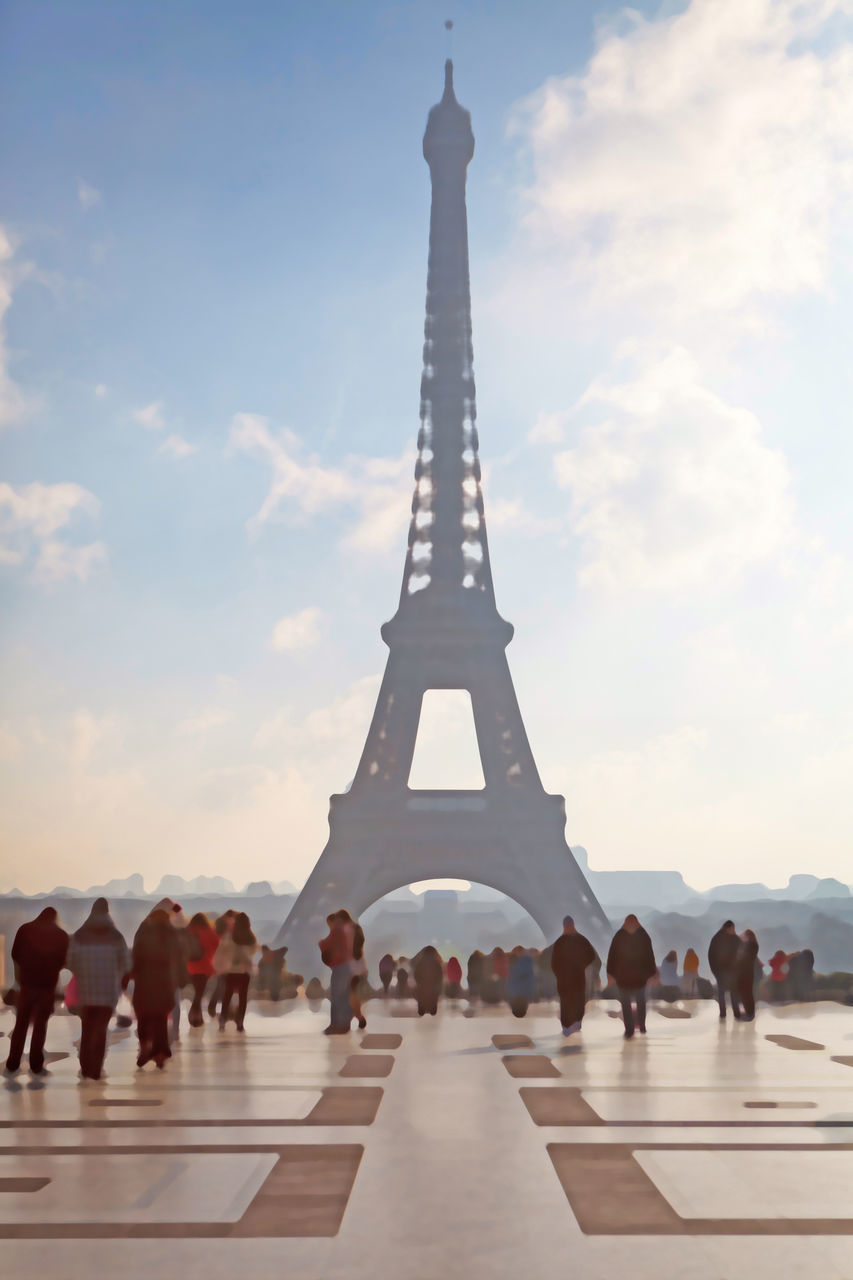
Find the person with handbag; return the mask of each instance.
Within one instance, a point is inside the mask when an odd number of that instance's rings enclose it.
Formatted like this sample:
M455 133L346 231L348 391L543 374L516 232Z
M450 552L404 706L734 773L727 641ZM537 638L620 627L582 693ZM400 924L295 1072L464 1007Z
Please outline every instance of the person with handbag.
M53 1009L59 973L65 964L69 940L68 935L58 924L57 910L46 906L34 920L21 926L16 933L11 952L18 984L15 1025L10 1038L10 1049L5 1068L7 1074L15 1074L19 1069L28 1030L32 1027L29 1056L30 1073L35 1076L44 1074L44 1046L48 1021Z

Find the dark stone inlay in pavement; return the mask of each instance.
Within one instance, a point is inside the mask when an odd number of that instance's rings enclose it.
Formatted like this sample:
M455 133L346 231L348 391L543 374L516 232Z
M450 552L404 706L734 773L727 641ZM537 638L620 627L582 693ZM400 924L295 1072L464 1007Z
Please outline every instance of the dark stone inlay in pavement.
M381 1054L369 1055L357 1055L349 1056L339 1072L340 1077L367 1078L386 1077L390 1074L395 1061L392 1055Z
M491 1039L495 1048L508 1050L510 1049L535 1048L534 1042L529 1036L521 1034L494 1034Z
M581 1231L589 1235L786 1235L853 1235L853 1219L798 1219L791 1217L752 1219L681 1218L632 1155L636 1147L619 1144L593 1145L554 1143L546 1148ZM674 1149L668 1146L656 1145L655 1150ZM745 1149L714 1146L714 1150ZM800 1148L788 1145L777 1149L796 1150Z
M831 1057L831 1061L851 1067L853 1067L853 1056L847 1055L835 1055Z
M599 1126L605 1123L601 1116L585 1101L579 1088L571 1087L539 1088L535 1087L521 1087L520 1095L535 1124L542 1126L556 1125L563 1126Z
M368 1033L362 1037L360 1044L362 1049L385 1049L390 1050L399 1048L402 1043L402 1035L391 1033Z
M100 1098L98 1099L90 1100L88 1104L91 1107L101 1108L110 1107L155 1107L163 1104L161 1099L145 1099L141 1098L137 1099L115 1098Z
M656 1011L662 1016L672 1019L688 1019L692 1016L690 1011L673 1007L661 1007Z
M502 1060L509 1074L515 1078L561 1078L561 1073L551 1059L543 1055L505 1055Z
M793 1050L824 1050L826 1046L823 1044L787 1034L773 1034L771 1035L765 1035L765 1039L778 1045Z
M50 1183L51 1179L47 1177L25 1177L0 1177L0 1193L21 1193L36 1192L42 1189Z
M744 1108L761 1109L774 1109L778 1108L791 1109L795 1109L816 1108L818 1104L812 1101L801 1101L785 1100L781 1101L759 1100L750 1100L743 1103Z

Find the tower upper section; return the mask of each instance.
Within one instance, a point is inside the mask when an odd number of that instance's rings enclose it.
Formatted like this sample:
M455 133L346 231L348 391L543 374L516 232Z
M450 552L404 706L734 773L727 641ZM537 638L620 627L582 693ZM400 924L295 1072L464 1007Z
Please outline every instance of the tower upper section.
M452 62L445 64L445 86L441 101L430 110L422 149L430 169L432 191L420 419L414 495L399 610L393 622L382 629L386 639L411 625L428 629L430 617L441 617L443 628L496 625L496 637L505 645L513 631L497 614L489 558L481 484L473 363L466 201L466 172L475 148L469 112L459 104L454 94Z

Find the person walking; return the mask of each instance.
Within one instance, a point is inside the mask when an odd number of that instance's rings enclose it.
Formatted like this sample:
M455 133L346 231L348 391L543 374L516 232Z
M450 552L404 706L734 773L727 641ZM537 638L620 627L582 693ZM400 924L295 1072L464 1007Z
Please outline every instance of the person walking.
M330 969L330 1023L324 1030L324 1035L345 1034L349 1032L353 1015L350 1003L350 986L353 933L345 927L352 922L349 913L342 909L327 916L328 935L318 943L322 960Z
M54 1009L55 994L60 971L65 965L69 940L68 935L59 925L55 907L45 907L34 920L20 926L15 935L11 951L18 987L15 1025L10 1038L9 1052L5 1068L7 1074L15 1074L19 1069L28 1030L32 1027L29 1055L29 1070L34 1077L44 1074L44 1046L48 1021Z
M734 970L736 991L743 1008L740 1018L744 1021L753 1021L755 1016L755 970L759 947L756 935L751 929L746 929L741 937Z
M733 1015L736 1019L740 1017L740 1007L735 984L735 970L740 943L733 921L727 919L712 938L708 950L708 962L717 986L717 993L721 1019L725 1020L727 1013L726 996L728 992L731 1001Z
M188 1015L189 1024L193 1027L202 1026L204 1021L202 1009L204 996L209 980L214 974L213 959L220 942L220 938L207 916L202 912L197 912L192 917L187 928L186 936L188 947L186 967L193 989L194 995Z
M444 976L443 967L440 955L433 945L427 944L415 958L413 965L413 975L415 981L418 1015L422 1016L426 1013L433 1015L437 1014L438 1000L442 989Z
M586 970L597 958L597 954L588 939L577 931L573 917L567 914L563 921L563 933L554 943L551 949L551 969L556 980L558 997L560 1002L560 1018L563 1035L569 1036L581 1030L585 1009L587 984L586 979Z
M696 998L699 994L699 956L693 948L688 948L684 956L681 986L682 995L686 998Z
M468 1000L472 1001L481 997L485 971L485 957L479 949L475 949L470 955L467 962L467 988Z
M225 981L224 975L216 973L216 981L213 987L208 1006L208 1014L210 1018L216 1018L217 1010L221 1008L224 993ZM232 931L237 912L233 909L229 909L214 921L214 928L220 940L226 936L230 936Z
M657 972L651 940L635 914L629 914L611 942L606 965L608 977L617 986L623 1015L625 1040L633 1037L635 1024L633 1013L636 1006L636 1026L641 1034L645 1034L646 996L646 984Z
M70 938L66 963L76 980L77 1002L81 1018L81 1035L79 1053L81 1080L101 1080L105 1055L108 1025L131 966L131 958L126 942L111 918L107 900L102 897L96 899L85 922Z
M225 983L219 1022L220 1030L224 1030L228 1020L232 998L236 995L237 1001L235 1018L237 1031L243 1033L250 981L253 970L253 959L258 945L247 914L239 911L235 917L232 933L222 940L214 958L215 968L224 975Z
M446 970L445 995L453 999L457 998L461 995L462 971L461 963L456 956L451 956L447 963Z
M169 1039L168 1020L173 1007L182 960L179 941L170 920L170 912L156 907L140 925L134 939L132 955L133 1007L136 1015L139 1044L137 1067L141 1068L153 1059L158 1069L163 1069L166 1060L172 1056Z

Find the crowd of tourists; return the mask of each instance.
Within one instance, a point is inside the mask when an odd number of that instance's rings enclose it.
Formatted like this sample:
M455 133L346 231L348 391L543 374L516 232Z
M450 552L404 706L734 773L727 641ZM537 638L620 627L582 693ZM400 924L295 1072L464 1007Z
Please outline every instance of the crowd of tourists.
M229 909L213 921L199 911L188 919L178 903L162 898L139 925L130 947L112 920L106 899L98 898L84 923L70 937L60 926L55 908L48 907L17 931L12 949L17 985L5 998L17 1008L5 1073L18 1072L30 1027L29 1067L34 1076L45 1073L44 1045L48 1019L54 1010L61 972L71 971L62 997L68 1010L80 1016L79 1060L81 1081L101 1081L111 1019L124 999L133 1013L117 1015L122 1026L137 1025L139 1069L151 1062L162 1071L180 1037L183 992L193 990L186 1020L191 1027L203 1026L206 1014L224 1030L230 1019L242 1034L251 982L257 994L274 999L298 995L303 977L286 971L286 947L260 946L245 912ZM558 999L562 1032L568 1037L581 1031L586 1003L595 995L619 999L626 1038L646 1031L646 1004L650 992L667 999L715 994L723 1020L730 1005L735 1020L754 1020L756 987L764 974L756 934L748 928L739 935L728 919L711 939L707 957L714 988L699 976L700 958L692 947L685 952L681 974L675 950L656 963L651 939L635 915L629 914L611 941L605 963L567 915L561 936L545 949L520 946L470 954L464 975L458 956L444 961L434 945L425 946L413 957L385 955L378 961L379 988L371 987L366 961L364 928L343 908L327 917L328 934L319 941L320 959L329 969L330 1019L326 1035L347 1034L354 1020L362 1030L367 1024L363 1006L372 995L416 1001L419 1016L436 1015L441 997L495 1005L505 1001L516 1016L523 1017L532 1003ZM806 1000L811 988L815 957L809 949L788 954L779 950L769 959L769 998ZM304 989L309 998L327 993L314 978Z

